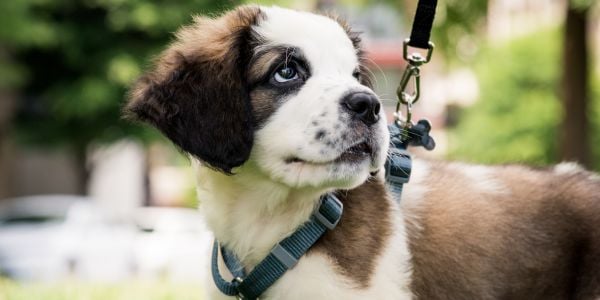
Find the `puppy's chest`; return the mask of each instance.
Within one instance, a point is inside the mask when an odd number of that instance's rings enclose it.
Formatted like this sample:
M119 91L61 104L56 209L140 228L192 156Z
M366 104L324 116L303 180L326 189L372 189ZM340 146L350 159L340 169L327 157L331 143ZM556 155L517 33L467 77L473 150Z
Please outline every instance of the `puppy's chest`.
M395 202L387 197L383 184L377 180L371 180L355 189L336 193L344 206L342 217L336 228L325 233L299 261L297 265L288 271L259 298L261 299L411 299L409 290L410 278L410 255L407 248L406 233L402 217ZM234 240L237 245L246 245L238 249L248 264L253 265L259 262L290 228L284 229L286 223L303 223L288 215L284 220L278 214L266 219L252 221L250 217L245 225L237 221L234 226L220 226L224 228L234 229L235 235L220 234ZM232 299L223 296L216 289L214 283L210 282L214 297L210 299ZM214 215L225 215L213 211ZM220 270L227 269L221 265Z
M298 265L278 281L261 299L288 299L292 300L299 299L406 299L412 299L407 288L403 288L402 284L408 286L408 281L401 283L389 278L398 278L399 270L392 270L389 264L396 265L396 261L387 261L383 258L377 262L378 268L372 273L373 279L367 286L357 284L356 279L342 271L338 263L331 256L319 251L314 251L301 260Z
M413 299L409 289L410 272L402 266L407 266L408 258L404 249L399 248L401 241L395 240L402 237L394 237L394 241L390 241L389 247L374 261L374 268L370 274L368 283L360 282L360 277L356 277L357 274L349 274L340 263L339 258L333 257L318 247L301 258L296 266L290 270L263 294L260 299L312 300L347 299L388 299L393 300ZM235 299L232 297L227 297L217 290L211 280L210 285L210 299Z
M386 230L374 230L376 222L360 222L356 223L348 221L327 234L304 255L295 267L288 271L259 298L262 299L413 299L409 289L411 275L410 266L410 256L407 246L405 230L401 215L396 214L386 222ZM211 283L214 297L209 299L232 299L223 296Z

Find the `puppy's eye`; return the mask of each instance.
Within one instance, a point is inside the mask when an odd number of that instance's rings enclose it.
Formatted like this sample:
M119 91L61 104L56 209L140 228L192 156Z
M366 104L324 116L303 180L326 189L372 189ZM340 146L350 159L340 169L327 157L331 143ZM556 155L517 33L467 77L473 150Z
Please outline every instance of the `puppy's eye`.
M295 67L291 66L284 66L277 70L273 76L274 80L277 82L282 83L297 79L299 78L298 72Z
M360 72L361 71L356 70L358 71L355 71L352 75L355 79L360 80L361 75Z

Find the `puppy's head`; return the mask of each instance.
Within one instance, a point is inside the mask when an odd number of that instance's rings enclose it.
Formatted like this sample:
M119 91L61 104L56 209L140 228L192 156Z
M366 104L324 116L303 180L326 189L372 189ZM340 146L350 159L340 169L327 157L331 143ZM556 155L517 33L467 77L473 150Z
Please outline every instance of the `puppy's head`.
M388 138L384 116L378 99L368 85L362 60L359 39L346 27L328 17L274 7L270 8L243 6L216 19L196 18L192 25L182 28L177 34L177 39L159 58L153 71L142 77L132 89L127 111L134 116L155 126L184 151L192 155L208 166L226 173L259 172L290 187L324 187L351 188L365 181L370 173L382 166L387 152Z

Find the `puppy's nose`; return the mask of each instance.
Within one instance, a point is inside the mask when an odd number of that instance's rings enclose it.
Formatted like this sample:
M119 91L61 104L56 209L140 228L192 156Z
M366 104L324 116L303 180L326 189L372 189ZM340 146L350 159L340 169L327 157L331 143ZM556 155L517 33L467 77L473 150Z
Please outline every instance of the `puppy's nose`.
M352 93L344 97L341 102L342 106L346 108L351 114L355 116L367 125L372 125L376 123L379 119L380 103L376 96L370 93L362 92L355 92L357 93Z

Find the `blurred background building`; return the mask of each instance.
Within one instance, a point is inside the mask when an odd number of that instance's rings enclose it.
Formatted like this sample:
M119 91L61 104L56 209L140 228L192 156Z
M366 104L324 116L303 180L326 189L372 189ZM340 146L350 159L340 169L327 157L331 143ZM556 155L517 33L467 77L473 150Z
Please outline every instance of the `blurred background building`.
M0 96L0 274L18 279L41 280L64 278L117 281L134 278L173 278L195 280L202 275L199 257L211 241L195 210L201 199L196 199L188 160L153 130L122 120L120 112L128 87L167 44L176 28L191 21L191 14L213 14L246 1L174 1L120 0L52 1L26 0L0 2ZM431 119L438 146L434 152L420 155L485 163L517 162L538 165L551 164L565 159L578 161L590 169L600 170L600 6L592 0L487 0L468 1L440 0L432 40L437 44L433 61L422 69L422 97L416 108L417 118ZM405 64L402 58L402 41L407 35L417 1L391 0L370 1L330 0L264 0L257 3L336 13L349 20L356 30L361 31L375 81L375 89L385 104L389 121L396 99L395 92Z

